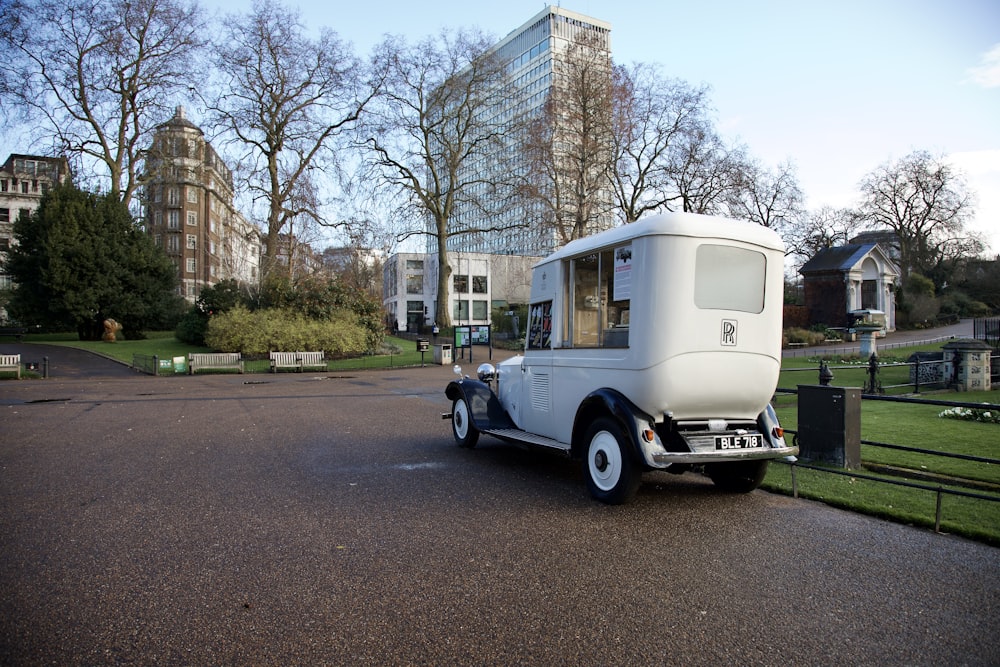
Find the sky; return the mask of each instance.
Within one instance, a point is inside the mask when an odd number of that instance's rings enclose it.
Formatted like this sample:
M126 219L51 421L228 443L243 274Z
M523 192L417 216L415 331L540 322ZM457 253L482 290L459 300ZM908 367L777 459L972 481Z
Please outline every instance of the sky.
M789 160L794 167L809 210L823 206L848 207L857 203L859 180L882 164L898 160L916 150L926 150L962 169L979 201L970 228L984 233L993 253L1000 253L1000 0L701 0L692 3L675 0L562 0L561 7L611 23L612 56L617 63L657 63L663 75L710 86L717 126L728 139L745 144L753 155L772 167ZM337 0L280 0L290 7L297 7L306 26L331 28L363 57L388 33L416 41L446 29L477 28L500 39L547 7L541 0L382 0L372 3ZM201 0L202 7L221 14L250 12L252 0Z
M611 23L612 56L617 63L657 63L664 75L710 86L718 129L731 140L742 142L768 166L791 160L810 211L825 205L848 208L857 202L859 180L879 166L921 149L943 157L963 171L979 201L970 228L984 233L993 253L1000 253L1000 2L993 0L704 0L692 3L675 0L564 0L560 6ZM541 0L426 0L422 2L383 0L372 4L337 0L284 0L300 11L306 26L328 26L364 56L387 33L415 41L446 29L475 27L501 38L547 7ZM201 0L208 10L224 12L249 12L251 0Z

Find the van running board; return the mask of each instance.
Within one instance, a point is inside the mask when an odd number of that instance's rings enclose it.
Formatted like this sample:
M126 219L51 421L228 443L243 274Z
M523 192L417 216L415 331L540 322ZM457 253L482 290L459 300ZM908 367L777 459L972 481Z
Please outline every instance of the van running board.
M507 441L522 443L555 449L569 454L571 447L568 443L563 443L557 440L534 434L518 429L488 429L481 432Z

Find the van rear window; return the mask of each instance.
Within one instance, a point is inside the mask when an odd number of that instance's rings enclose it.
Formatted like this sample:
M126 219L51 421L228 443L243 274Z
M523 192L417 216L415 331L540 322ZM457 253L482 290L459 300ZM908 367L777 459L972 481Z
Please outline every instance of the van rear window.
M697 248L695 274L695 305L701 309L732 310L753 313L762 313L764 302L766 258L761 252L729 246L710 244L703 244Z

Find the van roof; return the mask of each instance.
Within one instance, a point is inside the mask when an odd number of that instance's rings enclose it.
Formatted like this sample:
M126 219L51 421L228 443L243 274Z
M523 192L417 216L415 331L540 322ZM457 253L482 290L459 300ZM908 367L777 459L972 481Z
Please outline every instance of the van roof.
M633 223L625 224L597 234L572 241L541 261L535 266L576 256L602 248L624 244L636 238L647 236L666 235L736 240L784 253L784 245L779 236L771 229L752 223L724 218L690 213L668 213L643 218Z

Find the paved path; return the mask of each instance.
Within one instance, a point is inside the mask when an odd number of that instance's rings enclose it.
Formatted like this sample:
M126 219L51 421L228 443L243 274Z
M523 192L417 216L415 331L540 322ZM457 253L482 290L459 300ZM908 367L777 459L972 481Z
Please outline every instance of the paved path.
M948 338L972 338L974 333L972 319L966 319L957 324L929 329L915 330L903 330L891 332L884 338L876 339L876 349L889 349L893 347L899 347L922 344ZM834 344L783 350L783 357L815 356L825 354L855 354L860 351L860 342L846 342Z
M78 378L0 382L0 665L341 665L1000 665L1000 549L766 492L735 496L721 493L699 475L648 474L634 504L610 508L589 500L579 466L559 457L525 451L487 438L473 451L454 446L448 422L440 419L450 368L431 367L357 373Z

